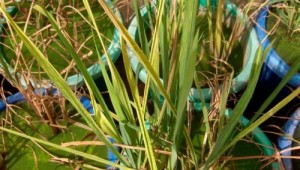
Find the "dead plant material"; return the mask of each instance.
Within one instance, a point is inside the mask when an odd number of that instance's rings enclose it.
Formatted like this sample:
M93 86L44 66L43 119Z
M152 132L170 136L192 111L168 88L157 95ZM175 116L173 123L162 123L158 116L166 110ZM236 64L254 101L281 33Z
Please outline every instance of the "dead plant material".
M27 87L26 90L22 85L19 80L18 83L18 88L30 106L34 111L38 117L40 117L43 122L47 124L51 127L54 134L55 134L59 133L60 129L61 128L65 128L57 123L57 119L60 117L67 117L67 114L62 112L59 115L59 111L65 111L65 100L60 96L62 95L54 95L52 92L52 87L46 87L46 91L44 92L38 88L34 87L39 85L33 85L28 77L30 77L23 74L22 73L22 77L26 83ZM37 82L39 81L34 81ZM46 94L41 94L44 93Z

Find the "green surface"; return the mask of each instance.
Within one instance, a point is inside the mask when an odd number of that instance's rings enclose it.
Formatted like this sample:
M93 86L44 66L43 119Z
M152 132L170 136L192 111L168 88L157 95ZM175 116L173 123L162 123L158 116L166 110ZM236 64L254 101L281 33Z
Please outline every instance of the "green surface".
M59 72L66 76L69 76L77 72L75 65L71 65L72 59L71 57L65 49L55 30L51 27L47 28L50 23L47 18L34 10L27 25L26 33L38 47ZM54 3L51 5L46 5L46 10L53 11L59 7L62 9L54 11L54 16L59 22L66 36L86 65L88 67L97 62L98 58L96 53L95 40L92 38L91 27L75 10L70 8L67 3L59 5ZM23 69L28 70L27 67L34 73L38 74L42 73L37 63L26 48L24 45L22 48L23 57L17 57L16 50L20 43L20 39L15 35L15 37L11 36L4 38L4 52L9 63L13 66L18 62ZM100 7L98 2L92 0L90 3L98 28L104 39L107 48L112 38L114 29L113 25ZM21 4L24 9L24 11L19 11L15 19L22 30L24 30L27 17L25 17L28 12L24 12L29 9L25 5ZM77 9L83 16L87 18L87 12L84 8L83 2L75 1L75 4L71 5ZM96 40L96 45L102 55L103 52L100 40ZM44 73L41 77L47 77Z
M261 162L263 158L260 159L256 157L263 156L263 151L255 141L248 139L247 140L239 141L231 150L221 157L221 158L225 158L224 161L221 161L220 167L223 167L220 169L248 169L250 170L255 169L259 169L264 166L265 162ZM194 136L193 139L193 143L199 157L199 159L202 151L203 136L205 132L203 128L198 131L199 133ZM243 158L240 160L233 160L237 158ZM248 158L252 156L254 156L257 158ZM269 165L267 169L271 169Z
M209 39L208 34L209 36L208 21L207 23L208 18L205 16L198 16L197 20L198 30L204 37L202 37L206 40L204 44L204 48L203 48L205 51L203 57L200 61L196 67L196 69L198 72L198 76L200 80L207 80L207 78L211 78L215 73L216 75L216 67L212 66L211 62L214 61L216 56L211 56L209 50ZM236 43L234 43L233 48L231 52L228 57L228 61L223 61L224 63L226 62L233 67L234 71L234 75L237 75L242 69L243 68L244 54L243 48L241 43L236 40ZM223 25L223 26L222 38L223 44L228 43L225 41L228 41L231 34L232 30L231 28L226 26L227 25ZM219 74L224 73L224 68L222 68L218 67L218 70ZM221 63L222 67L229 68L224 66L226 65ZM216 22L214 18L213 20L213 25ZM225 71L229 71L228 69ZM202 75L205 74L205 76ZM212 26L215 27L214 25Z
M281 58L289 65L293 64L300 55L300 48L299 50L300 44L300 32L296 33L291 36L287 33L288 28L282 23L276 17L272 15L270 15L267 20L266 28L269 33L272 29L274 29L269 36L270 42L274 42L273 47ZM278 27L273 27L278 24L279 24ZM300 72L300 69L297 71Z
M239 169L246 170L259 169L264 166L265 161L261 161L264 159L262 158L256 158L262 155L263 157L264 153L260 146L261 144L253 140L253 134L249 134L241 140L239 141L230 149L223 155L222 154L221 159L224 158L223 162L220 160L219 166L221 166L217 168L223 169L227 169L229 170L234 169L241 170ZM203 155L203 146L202 146L204 138L205 131L205 127L204 124L199 124L201 117L200 113L196 115L194 115L192 124L191 133L192 142L193 142L197 155L200 160L202 153ZM207 147L205 150L204 156L208 154L209 150ZM265 169L272 169L270 165L264 168ZM248 158L251 156L253 156L257 157L254 159ZM237 158L244 158L240 160L232 160Z
M248 170L256 169L261 169L259 168L263 167L263 161L262 163L261 159L254 159L248 158L246 157L255 156L263 156L263 152L259 146L253 141L249 140L251 141L239 141L228 154L227 157L238 158L244 157L244 159L242 160L228 160L225 165L226 168L229 169L250 169Z
M2 156L6 160L1 162L3 166L2 168L6 167L8 169L74 169L77 165L81 166L82 163L89 164L99 167L106 167L104 165L86 160L78 156L63 152L46 146L43 151L38 145L28 140L21 137L6 133L2 133L0 139L0 149ZM2 113L1 117L12 122L14 129L7 123L5 127L13 129L34 137L52 142L57 144L61 144L66 142L81 141L85 140L92 141L94 135L89 131L75 125L69 123L62 119L57 119L57 124L66 127L57 134L54 134L51 128L39 118L35 114L29 107L27 104L21 104L22 109L14 109L15 113L10 112ZM84 145L80 146L70 146L74 149L93 154L107 159L107 150L105 146L91 146ZM53 161L51 156L45 152L45 151L60 158L66 158L75 161L74 163L66 163L64 164ZM83 122L80 117L73 117L79 122Z

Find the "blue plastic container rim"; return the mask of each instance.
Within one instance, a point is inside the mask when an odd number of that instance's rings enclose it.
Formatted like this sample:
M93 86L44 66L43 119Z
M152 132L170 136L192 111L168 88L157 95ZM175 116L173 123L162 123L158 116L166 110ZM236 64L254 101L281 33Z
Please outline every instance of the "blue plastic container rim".
M245 50L244 65L243 70L233 79L232 83L232 87L231 91L236 93L243 89L246 85L250 76L251 70L259 43L254 29L251 29L249 32L247 41L246 42L244 52ZM226 3L225 6L226 9L229 14L227 14L235 17L239 17L247 26L247 17L233 4ZM131 67L135 73L136 72L139 64L139 61L134 53L131 48L127 46L127 51L130 59ZM128 31L133 38L136 38L138 29L138 25L136 17L134 17L128 28ZM194 88L192 88L189 95L189 101L196 102L200 101L198 90ZM208 88L202 88L202 93L206 101L209 101L211 97L211 90ZM142 82L146 83L147 74L146 69L139 70L139 78ZM141 17L146 18L148 14L148 9L145 7L140 10ZM199 8L205 8L206 2L205 0L199 0L200 6ZM213 3L217 3L214 0Z
M293 169L292 160L292 159L288 157L292 156L290 148L291 150L292 146L292 140L290 139L293 139L295 132L297 128L300 124L300 108L298 108L290 117L283 127L284 133L283 131L283 135L278 138L278 146L281 152L281 155L286 157L287 158L282 158L282 161L284 166L287 170L292 169Z
M121 53L120 44L120 34L117 28L114 28L114 31L112 39L107 51L112 61L115 62L119 57ZM84 79L83 75L79 73L80 74L75 74L68 77L67 78L66 80L69 86L75 87L82 86L84 83ZM99 63L96 63L87 68L88 73L95 79L100 77L102 74L101 68ZM115 14L121 22L123 22L122 17L120 11L116 8L114 8L114 6L111 0L105 0L105 1L110 8L114 9L115 13ZM7 10L12 15L17 12L17 8L12 6L9 6ZM27 84L25 80L23 79L21 75L18 75L20 82L24 88L27 88ZM105 53L104 55L103 53L102 58L102 59L107 69L108 65L108 64ZM7 63L8 68L11 75L15 76L14 69ZM0 64L0 68L3 68L2 64ZM49 82L48 80L44 80L45 82ZM4 50L0 50L2 53L3 51ZM34 84L33 80L32 83ZM0 29L2 25L1 24ZM0 48L2 48L1 45Z
M281 58L273 47L271 47L268 53L264 62L265 66L267 67L275 73L278 77L283 78L287 73L290 69L290 66ZM262 45L263 49L265 50L270 46L270 42L267 36L266 32L266 23L269 6L265 7L263 7L259 13L256 20L257 24L255 26L256 33L259 41ZM296 87L300 86L300 74L296 73L291 79L289 82L289 84L295 87Z

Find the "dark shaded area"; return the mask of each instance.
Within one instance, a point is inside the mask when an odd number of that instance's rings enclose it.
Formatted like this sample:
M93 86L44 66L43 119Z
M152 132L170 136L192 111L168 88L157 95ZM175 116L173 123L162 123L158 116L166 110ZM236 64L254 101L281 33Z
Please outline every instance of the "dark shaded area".
M260 80L257 85L255 91L247 108L245 112L245 116L250 119L251 117L255 115L260 106L262 105L269 95L273 92L280 82L282 80L274 73L269 73L268 78L266 78L260 77ZM284 125L286 121L295 110L299 107L300 107L300 98L297 98L297 97L276 113L270 118L266 121L262 123L261 128L274 143L277 143L278 134L274 134L277 133L282 134L282 131L277 128L282 128ZM264 112L266 112L277 104L290 94L295 88L288 85L286 85L276 97L270 105Z
M300 160L298 159L292 159L292 164L294 169L296 170L300 169ZM295 131L294 139L297 141L300 141L300 126L298 126ZM290 153L292 153L292 156L300 156L300 150L298 149L296 150L294 150ZM297 142L293 142L292 145L292 147L298 147L300 146Z
M3 90L5 97L11 96L10 95L18 92L18 89L16 88L11 84L1 75L0 74L0 79L1 85L0 83L1 88L1 92ZM1 98L2 98L1 94L0 97Z

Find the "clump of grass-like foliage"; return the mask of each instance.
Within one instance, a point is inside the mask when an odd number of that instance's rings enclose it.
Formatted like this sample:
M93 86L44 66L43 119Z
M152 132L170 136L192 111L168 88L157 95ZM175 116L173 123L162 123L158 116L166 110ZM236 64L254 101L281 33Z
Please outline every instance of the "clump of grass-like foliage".
M226 78L216 81L212 88L216 91L214 99L217 103L210 107L206 107L204 99L202 99L202 111L196 124L203 125L203 140L200 158L192 141L192 111L192 105L188 99L189 93L194 83L200 89L196 76L196 65L199 61L199 53L202 49L199 45L203 37L200 31L196 29L196 20L198 13L198 0L182 1L175 1L159 0L154 4L150 1L144 1L148 10L154 12L153 18L148 21L156 21L151 26L152 36L151 43L147 42L145 29L140 30L140 47L134 40L104 1L99 1L99 7L103 8L106 14L114 25L120 32L121 36L123 59L126 77L121 77L116 67L110 59L106 49L104 49L108 62L110 76L104 66L97 43L93 44L102 69L103 77L108 90L113 109L109 109L107 104L92 78L88 73L79 53L60 28L52 13L42 8L39 4L34 4L32 9L38 12L47 19L59 37L65 49L75 62L78 69L84 77L85 81L93 106L95 117L92 117L82 105L72 90L63 78L45 57L43 53L31 39L24 33L7 13L3 2L0 9L9 25L20 38L22 42L63 95L73 106L85 121L90 130L94 133L98 142L103 142L116 156L121 164L110 162L95 154L84 152L36 137L32 136L4 127L0 127L2 131L23 137L49 148L53 148L76 155L94 162L106 164L125 169L197 169L222 168L226 161L226 155L236 143L246 136L268 118L299 94L300 87L290 95L248 126L238 130L238 122L246 107L254 90L262 63L264 54L259 47L246 90L232 111L230 118L226 116L226 105L231 86L232 72L228 71ZM219 0L216 7L216 19L215 28L210 25L209 40L209 49L214 60L225 62L231 44L224 44L222 37L222 21L224 1ZM148 74L144 90L139 89L136 77L130 66L130 62L126 47L131 48ZM83 0L84 7L88 15L87 19L93 40L104 45L101 33L98 29L88 0ZM143 26L137 3L135 3L135 14L139 19L139 28ZM121 150L121 154L108 139L107 135L113 138ZM212 14L210 1L207 1L208 9L208 23ZM148 108L150 99L153 109ZM149 129L146 125L148 120L151 124ZM163 83L160 78L161 74L163 78ZM161 72L160 64L163 68ZM215 75L219 75L216 70Z

